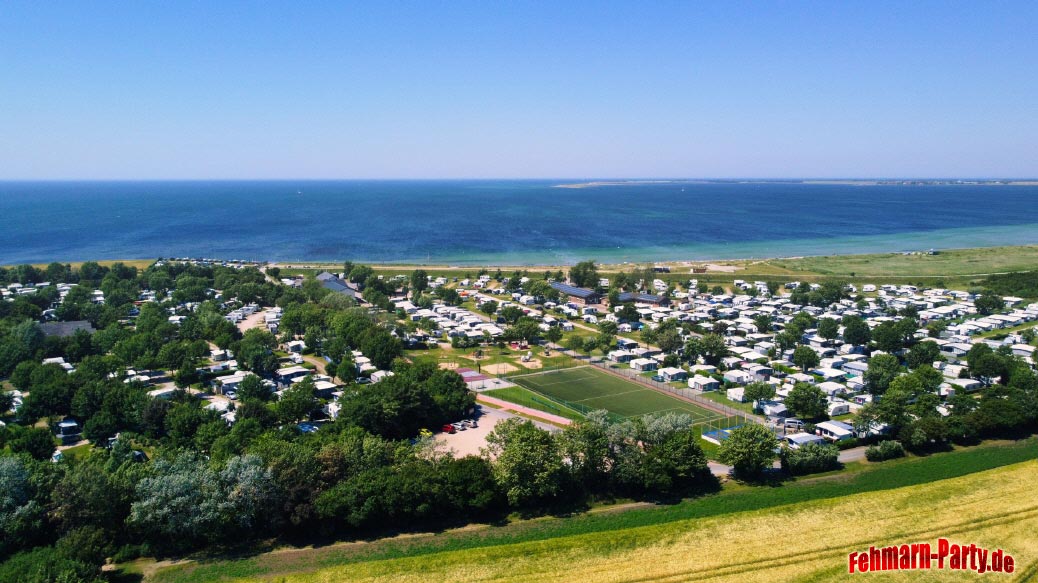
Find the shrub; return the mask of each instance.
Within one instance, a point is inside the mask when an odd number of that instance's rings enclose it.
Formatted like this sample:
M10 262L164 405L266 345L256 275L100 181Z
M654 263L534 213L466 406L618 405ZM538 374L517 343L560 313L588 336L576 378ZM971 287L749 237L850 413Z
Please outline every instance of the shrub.
M834 445L841 451L855 448L861 446L861 442L859 438L850 438L837 441Z
M878 462L905 456L905 451L900 442L889 440L867 448L865 453L867 461L874 462Z
M837 469L841 466L838 460L839 450L835 445L825 444L809 443L797 449L784 448L780 455L781 462L783 469L793 475L802 475L827 471Z

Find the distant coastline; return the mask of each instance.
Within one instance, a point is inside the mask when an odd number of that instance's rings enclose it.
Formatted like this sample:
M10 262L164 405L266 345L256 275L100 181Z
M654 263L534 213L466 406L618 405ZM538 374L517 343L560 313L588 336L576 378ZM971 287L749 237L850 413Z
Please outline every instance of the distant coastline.
M623 180L608 180L555 184L553 188L581 189L608 186L628 186L662 184L787 184L864 186L877 185L906 186L952 186L956 185L967 186L1038 186L1038 179L1000 179L980 180L958 179L804 179L800 180L768 179L658 179L651 180L625 179Z

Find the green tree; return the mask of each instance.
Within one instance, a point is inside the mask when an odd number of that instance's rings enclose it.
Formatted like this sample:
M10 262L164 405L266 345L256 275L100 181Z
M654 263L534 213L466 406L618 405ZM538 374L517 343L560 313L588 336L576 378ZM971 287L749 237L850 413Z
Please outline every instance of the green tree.
M262 376L268 376L277 368L278 362L272 351L277 345L277 341L273 334L265 330L253 328L245 332L236 352L237 359L244 368Z
M590 491L600 490L607 483L609 466L610 444L608 431L609 427L606 411L592 411L585 417L564 428L559 437L559 444L565 459L569 460L571 473L575 482Z
M575 286L589 288L597 288L599 280L599 275L597 267L593 260L580 261L569 270L569 279Z
M508 323L513 324L525 315L522 309L516 306L509 306L502 309L499 315Z
M974 305L980 315L988 315L1005 310L1005 302L1000 296L990 293L986 293L974 299Z
M561 339L563 335L562 330L557 326L552 326L544 333L544 337L548 342L553 343L558 343Z
M868 363L868 367L864 374L863 378L867 391L874 395L881 395L885 393L893 380L901 373L901 368L899 360L894 356L890 354L879 354L871 358Z
M275 409L279 420L286 424L306 419L319 408L319 404L316 397L316 389L312 377L308 376L302 380L293 384L282 393L281 399L277 402Z
M154 463L154 476L143 479L138 485L127 523L130 528L152 544L162 549L186 549L206 543L218 543L231 536L252 536L263 531L271 516L269 509L277 504L277 491L271 473L257 456L233 457L221 471L215 471L203 460L192 454L183 454L171 460L159 459Z
M805 345L801 345L794 350L793 357L793 363L804 371L817 367L820 362L820 359L817 353L811 348Z
M666 328L657 334L656 345L665 353L671 353L675 352L682 347L682 339L677 329L673 328Z
M528 341L538 337L540 333L540 329L537 321L529 317L525 316L517 321L509 330L509 334L512 338Z
M566 350L573 352L579 352L583 350L584 344L584 340L579 336L575 335L571 335L565 339L564 346Z
M776 455L777 440L772 432L767 428L761 425L752 423L740 426L731 432L728 438L722 442L717 456L721 462L732 466L737 477L748 479L759 477L765 469L771 467Z
M534 426L531 421L512 418L498 424L487 437L488 453L495 459L493 470L495 478L512 506L530 508L552 500L561 494L566 474L561 448L551 434Z
M261 401L267 401L271 395L271 391L258 376L252 375L247 375L239 384L237 394L240 400L253 399Z
M787 330L775 334L775 344L783 352L790 350L796 347L798 343L798 337L791 332Z
M901 332L898 327L897 322L893 321L887 321L881 323L872 330L872 338L878 348L885 352L892 353L900 351L904 346L904 340Z
M946 321L942 320L935 320L928 323L926 326L929 338L939 338L943 332L947 330L948 325Z
M766 334L771 332L773 327L773 319L770 315L762 313L753 317L754 324L759 333Z
M842 322L844 327L843 338L846 343L858 346L863 346L868 344L872 338L871 330L863 318L856 316L845 316Z
M703 349L701 338L697 336L692 336L685 342L683 358L691 364L695 364L700 356L702 355Z
M417 269L410 275L410 287L413 295L418 295L428 289L428 273L423 269Z
M839 335L839 324L835 319L829 318L819 318L817 326L817 335L829 341L835 340Z
M643 482L646 490L669 496L686 492L695 487L705 485L711 477L708 467L706 457L698 441L699 437L692 429L687 428L683 430L672 432L660 442L650 447L646 453L642 465Z
M716 334L704 334L701 339L701 343L702 357L706 363L715 366L719 364L721 360L730 354L723 338Z
M403 354L403 344L399 339L386 330L379 328L370 330L361 343L360 350L371 360L371 364L379 369L386 370L390 369L394 360Z
M1036 327L1032 327L1024 330L1020 333L1022 340L1026 343L1031 344L1035 342L1036 336Z
M599 340L594 337L588 337L583 340L582 348L581 349L585 354L589 356L595 349L599 347Z
M909 368L914 369L924 365L932 365L932 363L940 359L940 348L934 341L924 341L916 344L906 353L906 362Z
M759 407L761 401L769 400L774 397L776 392L773 386L764 382L754 382L745 386L744 391L744 397L753 403L755 408Z
M797 383L790 391L784 402L789 411L798 417L805 419L817 419L823 417L826 413L827 400L824 392L816 386L809 383Z
M37 460L48 460L55 451L54 438L49 430L41 428L20 428L13 437L8 439L8 445L13 453L25 453Z
M940 386L944 381L943 374L928 364L923 364L914 370L911 374L919 380L923 390L933 393L937 392Z

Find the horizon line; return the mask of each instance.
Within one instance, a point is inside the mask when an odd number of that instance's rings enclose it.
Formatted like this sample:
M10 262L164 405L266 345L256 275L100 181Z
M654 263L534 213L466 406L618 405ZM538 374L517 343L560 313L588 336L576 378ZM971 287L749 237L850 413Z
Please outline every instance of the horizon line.
M1038 176L1031 177L1013 176L872 176L842 177L820 176L758 177L737 176L723 177L670 177L666 176L616 177L517 177L500 176L502 177L269 177L265 178L249 177L208 177L172 178L168 177L110 178L81 178L71 177L49 178L0 178L0 183L7 182L195 182L243 181L264 182L293 181L475 181L498 180L527 181L580 181L584 182L627 181L744 181L767 182L802 181L992 181L1025 182L1038 181Z

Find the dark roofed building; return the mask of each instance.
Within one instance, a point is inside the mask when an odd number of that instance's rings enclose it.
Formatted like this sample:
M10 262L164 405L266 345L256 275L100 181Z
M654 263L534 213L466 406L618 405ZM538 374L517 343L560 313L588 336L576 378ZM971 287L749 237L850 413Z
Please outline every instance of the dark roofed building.
M338 280L339 278L333 274L327 271L323 271L315 277L319 281Z
M337 293L341 293L356 299L358 291L347 282L330 273L325 271L317 275L316 279L322 283L323 287Z
M590 289L578 287L558 282L552 282L550 285L559 292L568 296L570 300L578 303L589 304L595 304L600 302L601 296L595 291Z
M633 302L664 306L669 304L669 299L664 296L634 292L626 292L619 294L619 303Z
M48 322L39 325L45 336L70 337L80 330L86 331L87 333L92 334L96 331L89 321L68 321L66 322Z

